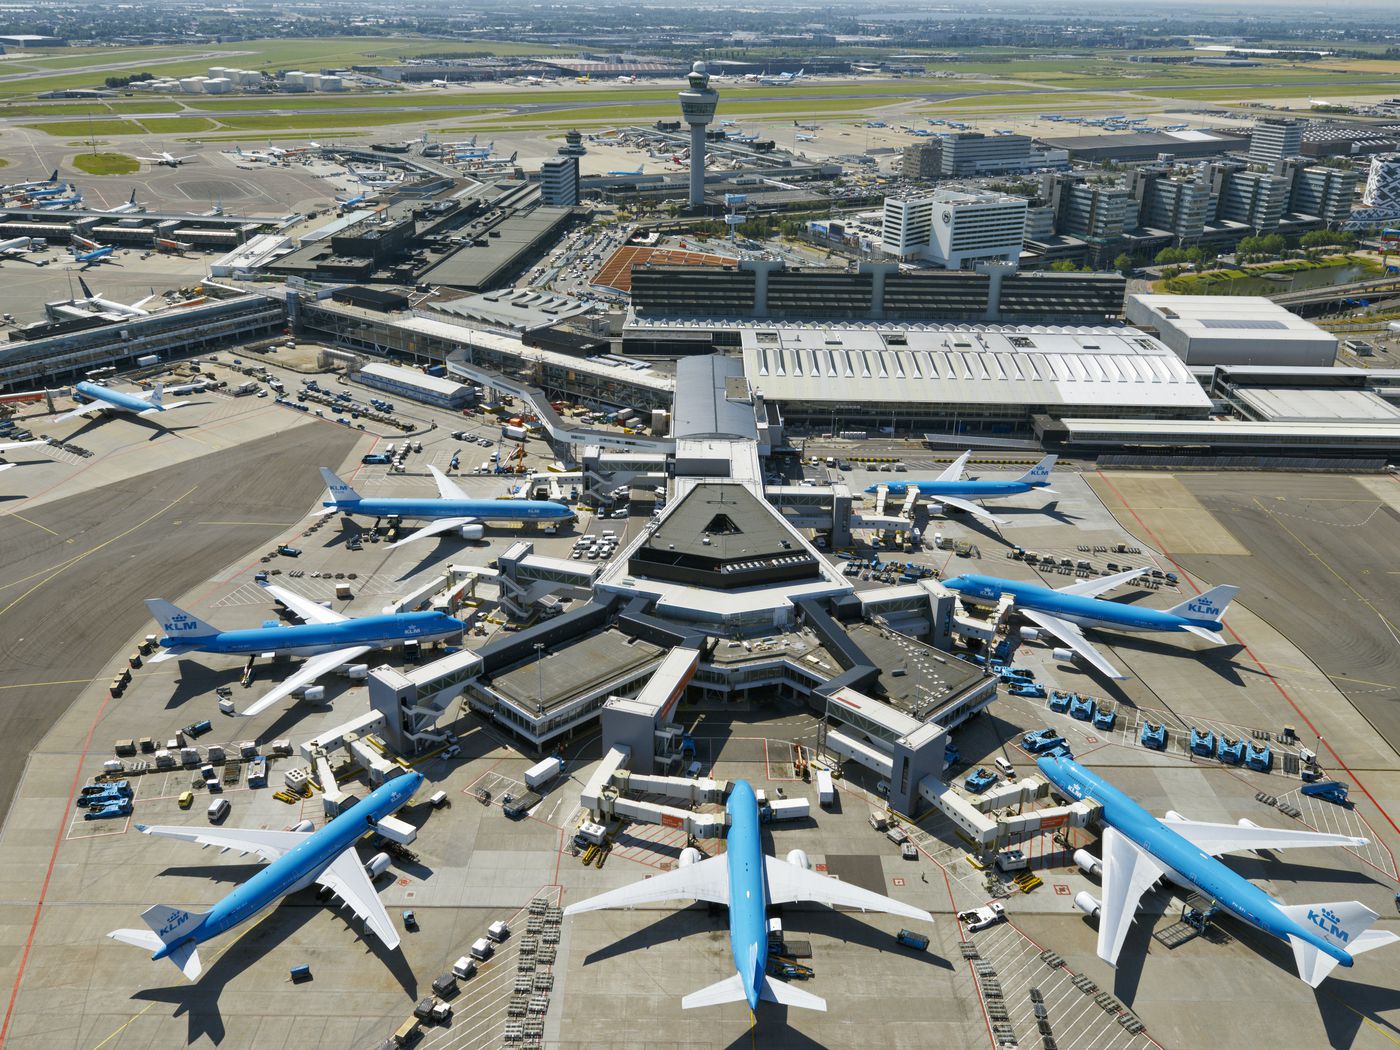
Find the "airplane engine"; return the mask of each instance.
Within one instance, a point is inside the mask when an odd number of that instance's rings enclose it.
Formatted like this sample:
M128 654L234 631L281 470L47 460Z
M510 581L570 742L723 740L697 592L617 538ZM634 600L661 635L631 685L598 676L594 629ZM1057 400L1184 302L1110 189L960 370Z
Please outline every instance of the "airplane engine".
M1086 874L1101 876L1103 869L1102 862L1084 849L1074 851L1073 862Z
M291 828L290 831L301 833L309 833L315 830L315 825L310 819L303 819Z
M380 852L375 855L364 865L366 873L371 880L375 879L389 868L391 861L389 854L384 852Z
M1164 813L1164 820L1169 821L1176 821L1178 822L1188 820L1183 815L1176 811L1172 810L1169 810Z
M304 700L315 702L324 700L325 696L325 688L321 686L311 686L302 690L302 696Z
M811 870L811 865L809 859L805 852L800 849L793 849L785 856L788 863L805 870Z
M702 858L699 850L692 847L687 847L681 853L679 859L679 867L688 867L699 862Z
M1087 891L1080 891L1074 898L1074 906L1091 918L1096 917L1102 912L1102 902Z
M465 540L476 540L481 539L484 535L484 526L474 524L472 525L462 525L458 530L460 537Z
M945 508L943 504L935 502L930 502L928 505L928 512L931 514L945 514Z
M1074 664L1077 659L1077 655L1073 650L1066 648L1056 648L1051 651L1052 659L1061 663Z
M1042 640L1043 634L1042 629L1027 627L1020 628L1020 635L1022 640L1028 642L1036 642Z
M345 667L344 672L347 677L353 680L363 680L367 679L369 669L367 664L362 663L358 664L352 664Z

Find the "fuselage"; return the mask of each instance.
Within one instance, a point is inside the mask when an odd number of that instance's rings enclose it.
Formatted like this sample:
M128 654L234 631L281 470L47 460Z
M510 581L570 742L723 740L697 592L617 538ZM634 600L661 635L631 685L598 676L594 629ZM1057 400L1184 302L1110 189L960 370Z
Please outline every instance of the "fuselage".
M190 941L202 943L253 917L288 894L308 886L333 862L381 819L394 813L408 801L424 780L421 773L408 772L387 782L317 831L307 834L304 841L260 870L218 902L187 936L165 946L151 957L156 960L167 957L175 948Z
M768 950L767 925L768 890L765 864L760 834L757 801L751 786L743 779L734 784L725 804L729 819L726 840L726 856L729 878L729 911L731 951L736 968L743 981L745 996L751 1010L756 1010L767 965Z
M1187 625L1217 632L1224 629L1221 621L1188 620L1170 612L1099 598L1069 594L1036 584L974 574L963 574L944 581L944 585L968 599L985 603L996 603L1004 593L1012 595L1016 607L1038 611L1086 627L1094 627L1126 632L1179 632Z
M111 409L122 411L142 412L159 407L143 397L86 382L79 382L74 386L75 391L91 401L98 402Z
M306 656L361 645L385 647L408 641L430 642L457 636L465 629L461 622L440 612L419 612L366 616L330 624L314 623L224 631L195 638L167 635L159 640L163 648L177 652L199 652L240 655L269 653Z
M916 489L922 497L935 498L942 496L970 499L982 499L1023 494L1038 488L1047 487L1047 483L1030 483L1022 481L1000 481L962 480L958 481L912 480L883 483L891 495L905 496L910 488ZM866 493L875 493L880 486L872 485L867 488Z
M1297 936L1347 967L1352 965L1352 956L1283 913L1275 899L1174 831L1169 823L1153 816L1131 798L1072 759L1041 757L1036 761L1040 770L1062 793L1075 799L1091 798L1103 805L1102 820L1160 862L1174 882L1198 889L1241 920L1282 940Z
M363 498L356 500L324 500L323 505L342 513L405 520L431 521L443 518L472 518L489 521L562 521L574 519L574 512L559 503L537 500L454 499L434 498Z

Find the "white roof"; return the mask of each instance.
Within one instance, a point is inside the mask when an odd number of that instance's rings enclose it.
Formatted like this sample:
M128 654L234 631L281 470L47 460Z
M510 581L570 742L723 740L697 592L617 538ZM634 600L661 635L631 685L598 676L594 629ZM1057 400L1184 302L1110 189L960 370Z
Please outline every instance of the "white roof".
M770 400L814 402L914 402L928 404L1024 404L1054 406L1138 406L1209 409L1209 399L1184 363L1163 342L1135 329L1103 326L885 325L860 327L779 325L741 328L745 372L752 386Z
M1124 315L1133 323L1149 325L1161 332L1174 331L1186 338L1203 338L1241 340L1293 341L1322 339L1335 342L1335 337L1265 297L1238 296L1132 294L1127 296Z
M1396 440L1400 436L1394 423L1337 421L1286 421L1272 422L1233 419L1179 420L1151 420L1067 418L1060 421L1068 430L1072 440L1087 434L1139 436L1149 439L1165 437L1187 439L1195 437L1236 437L1254 440L1271 437L1302 437Z
M454 396L464 389L465 385L454 380L432 376L419 371L399 366L374 362L364 365L360 370L360 374L366 374L409 387L447 396Z

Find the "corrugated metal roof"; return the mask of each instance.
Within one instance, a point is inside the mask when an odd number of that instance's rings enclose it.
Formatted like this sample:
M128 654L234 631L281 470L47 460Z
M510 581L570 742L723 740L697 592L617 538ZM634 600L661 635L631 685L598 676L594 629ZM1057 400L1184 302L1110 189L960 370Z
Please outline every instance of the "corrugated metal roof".
M736 358L712 355L683 358L677 364L676 383L672 422L672 436L677 439L716 436L756 440L758 435L753 405L747 401L728 399L735 379L743 383L744 363Z

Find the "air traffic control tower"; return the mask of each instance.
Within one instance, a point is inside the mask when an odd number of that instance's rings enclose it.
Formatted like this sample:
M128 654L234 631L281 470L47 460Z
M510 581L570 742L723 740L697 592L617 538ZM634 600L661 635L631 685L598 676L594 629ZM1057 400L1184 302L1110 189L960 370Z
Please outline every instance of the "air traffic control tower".
M691 140L690 155L690 182L688 203L690 208L697 209L703 206L706 144L706 128L713 121L718 101L718 93L709 87L710 78L704 61L697 61L688 75L689 89L679 93L683 119L690 127Z

